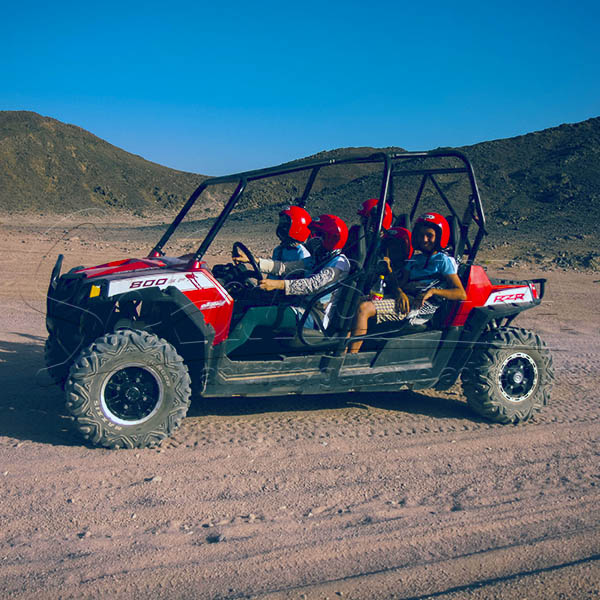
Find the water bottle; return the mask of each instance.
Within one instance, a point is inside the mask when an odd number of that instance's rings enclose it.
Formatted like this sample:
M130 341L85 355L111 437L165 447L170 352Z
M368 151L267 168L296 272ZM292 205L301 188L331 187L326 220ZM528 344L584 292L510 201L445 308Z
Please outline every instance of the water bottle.
M380 275L378 280L373 286L370 292L370 301L377 300L382 300L384 296L384 275Z

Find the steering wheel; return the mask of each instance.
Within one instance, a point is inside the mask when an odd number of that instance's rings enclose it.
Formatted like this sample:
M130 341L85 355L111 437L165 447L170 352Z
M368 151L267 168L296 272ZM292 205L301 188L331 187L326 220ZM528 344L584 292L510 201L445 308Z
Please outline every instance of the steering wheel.
M257 282L262 280L263 276L259 268L256 260L253 255L249 250L242 242L236 241L233 245L232 251L232 255L236 253L236 250L240 250L248 257L249 263L252 268L252 270L247 273L244 277L251 278L256 278Z

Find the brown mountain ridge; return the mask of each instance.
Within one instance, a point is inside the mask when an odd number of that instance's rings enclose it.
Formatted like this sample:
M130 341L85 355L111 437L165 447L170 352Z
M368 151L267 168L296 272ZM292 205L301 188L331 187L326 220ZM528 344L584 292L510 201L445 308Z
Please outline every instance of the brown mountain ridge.
M84 208L109 207L131 211L138 211L152 207L169 207L181 205L203 178L199 175L174 170L148 161L114 146L79 127L26 111L0 111L0 209L4 212L21 212L36 211L62 213Z
M163 211L172 214L206 176L178 171L148 161L114 146L79 127L26 111L0 111L0 211L6 214L23 212L62 213L88 208L98 208L145 214ZM558 241L572 238L579 251L596 250L595 243L600 231L600 116L579 123L567 124L516 137L485 142L460 148L473 162L488 219L488 230L503 243L530 240L529 251L535 251L549 245L558 250ZM327 194L316 195L310 206L311 212L330 212L333 198L337 213L345 217L354 213L358 204L379 187L376 176L363 166L347 167L342 177L332 175L321 179L315 191L326 190ZM283 180L262 182L248 192L243 206L254 215L260 215L261 206L290 202L303 188L302 178L291 176ZM345 153L364 153L377 150L373 148L345 148L318 153L315 157L335 157ZM213 196L202 209L208 218L219 209L219 198ZM461 184L449 181L448 188Z

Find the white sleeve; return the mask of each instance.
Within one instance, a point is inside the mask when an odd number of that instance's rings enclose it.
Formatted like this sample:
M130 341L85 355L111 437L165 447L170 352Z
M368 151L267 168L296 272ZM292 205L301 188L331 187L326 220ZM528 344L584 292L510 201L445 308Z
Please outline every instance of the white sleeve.
M266 273L280 277L292 272L303 271L306 269L306 264L303 260L297 261L286 261L288 262L277 261L269 259L259 258L257 262L259 269L262 273Z

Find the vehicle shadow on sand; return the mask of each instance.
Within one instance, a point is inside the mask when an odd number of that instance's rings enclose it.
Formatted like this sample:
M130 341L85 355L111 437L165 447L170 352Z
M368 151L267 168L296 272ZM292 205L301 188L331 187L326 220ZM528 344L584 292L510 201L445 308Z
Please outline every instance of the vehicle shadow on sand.
M55 445L76 445L81 443L76 433L71 430L69 420L65 413L63 391L53 383L47 372L44 362L44 345L45 338L21 333L13 333L23 341L0 341L0 380L1 384L0 405L0 436L23 441L30 441Z
M45 367L43 337L19 333L14 335L24 341L0 341L0 379L2 386L0 405L0 436L17 440L67 446L91 446L72 428L64 407L64 392L53 383ZM250 414L335 410L353 407L391 411L412 415L430 417L433 421L442 420L481 422L480 418L473 414L461 398L437 397L414 391L300 395L289 395L269 397L245 397L193 398L188 413L189 417L252 415Z
M472 412L462 398L433 397L419 392L405 390L396 392L356 392L329 394L301 395L290 395L267 397L202 398L194 397L187 416L199 417L212 415L223 416L235 416L267 413L312 411L344 409L355 406L366 410L373 409L395 411L412 415L420 415L434 419L468 420L474 422L484 422Z

